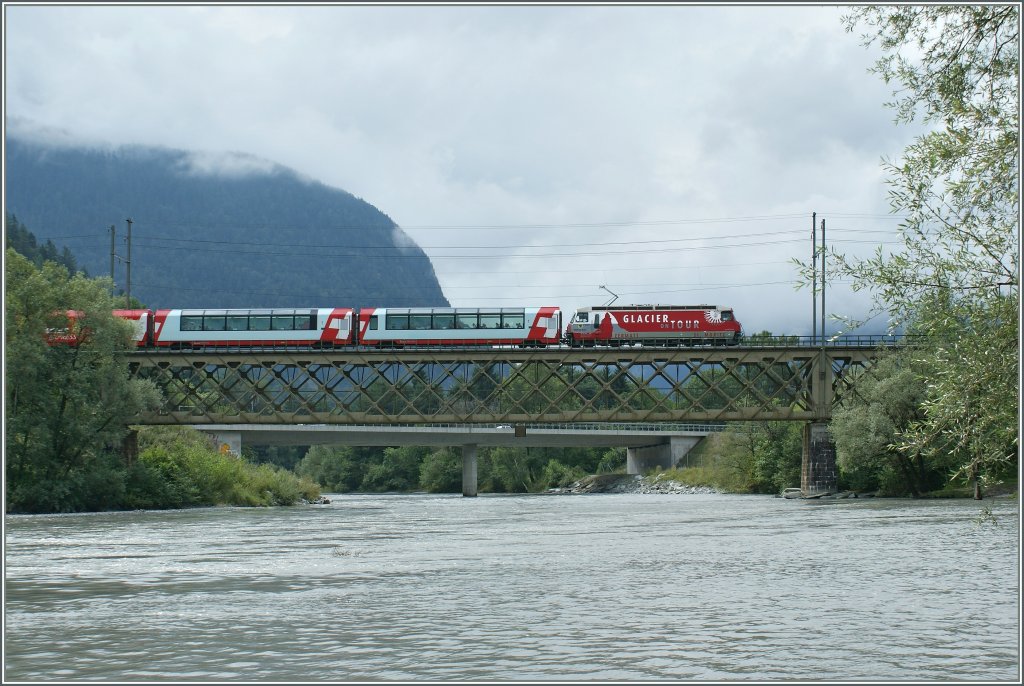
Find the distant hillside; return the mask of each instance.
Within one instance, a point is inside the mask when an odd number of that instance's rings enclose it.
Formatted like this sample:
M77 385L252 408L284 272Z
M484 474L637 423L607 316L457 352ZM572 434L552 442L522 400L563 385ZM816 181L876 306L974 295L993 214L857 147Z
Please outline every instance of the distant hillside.
M151 307L221 307L448 306L428 257L385 213L351 194L302 177L294 171L264 160L240 155L215 156L162 148L128 147L112 149L53 147L8 137L6 144L6 210L43 242L69 246L79 266L92 275L110 275L110 225L116 226L116 254L126 258L127 217L132 219L131 295ZM125 264L119 262L114 273L119 291L125 287Z
M87 271L78 267L76 259L72 253L66 246L59 252L51 240L39 246L34 235L12 215L8 214L5 218L5 248L12 248L40 268L47 261L54 262L67 268L70 273L83 272L88 276Z

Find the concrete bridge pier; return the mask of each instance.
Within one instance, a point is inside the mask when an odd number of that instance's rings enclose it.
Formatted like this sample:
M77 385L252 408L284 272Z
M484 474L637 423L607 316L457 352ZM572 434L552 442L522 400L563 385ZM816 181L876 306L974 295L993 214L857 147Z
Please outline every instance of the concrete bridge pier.
M838 471L836 461L836 448L829 431L829 424L825 422L813 422L805 425L803 431L802 465L801 472L801 493L805 497L837 492Z
M462 446L462 484L464 497L475 497L478 495L477 458L477 445L473 444L467 444Z
M647 471L658 468L665 469L675 468L683 457L702 440L704 436L671 436L668 443L661 443L652 445L627 448L627 474L642 474Z

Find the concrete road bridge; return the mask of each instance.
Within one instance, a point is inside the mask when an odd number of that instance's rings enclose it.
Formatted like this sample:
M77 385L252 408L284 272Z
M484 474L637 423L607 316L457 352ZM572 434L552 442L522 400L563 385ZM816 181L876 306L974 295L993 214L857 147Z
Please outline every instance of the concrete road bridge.
M835 459L826 427L833 409L855 393L856 382L884 349L905 343L902 339L859 337L814 344L788 339L756 346L653 348L464 348L295 350L274 348L171 351L146 350L129 353L132 375L154 381L165 399L159 409L139 417L138 424L192 425L220 436L232 450L240 449L242 436L255 443L301 436L326 441L381 441L361 445L396 445L404 440L445 440L447 445L462 445L475 475L475 445L491 445L491 439L556 441L557 428L543 434L541 425L592 424L716 424L740 421L798 421L805 422L803 491L811 494L835 488ZM669 439L628 445L633 448L664 445L633 464L675 463L684 452Z

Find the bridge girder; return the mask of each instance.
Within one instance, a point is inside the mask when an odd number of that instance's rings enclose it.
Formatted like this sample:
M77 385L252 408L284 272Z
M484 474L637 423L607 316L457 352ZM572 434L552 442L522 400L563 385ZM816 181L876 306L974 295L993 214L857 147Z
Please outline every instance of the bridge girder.
M138 424L389 424L569 422L699 422L774 420L825 421L852 391L857 377L869 370L878 350L854 346L826 348L784 347L567 349L454 349L286 351L233 350L145 351L130 353L130 370L135 377L151 379L164 394L164 406L139 418Z

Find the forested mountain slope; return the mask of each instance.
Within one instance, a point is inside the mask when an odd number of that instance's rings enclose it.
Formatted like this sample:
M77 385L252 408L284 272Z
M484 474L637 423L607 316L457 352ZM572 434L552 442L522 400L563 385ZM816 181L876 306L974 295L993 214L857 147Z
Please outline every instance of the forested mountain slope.
M370 204L346 192L303 177L280 165L244 155L211 155L179 150L143 147L97 148L53 146L9 137L6 141L6 209L41 241L69 247L81 267L94 276L110 275L110 225L116 228L116 254L127 259L127 218L132 218L131 295L150 307L210 307L447 306L429 258L388 216ZM119 260L114 272L119 292L125 288L126 265Z

